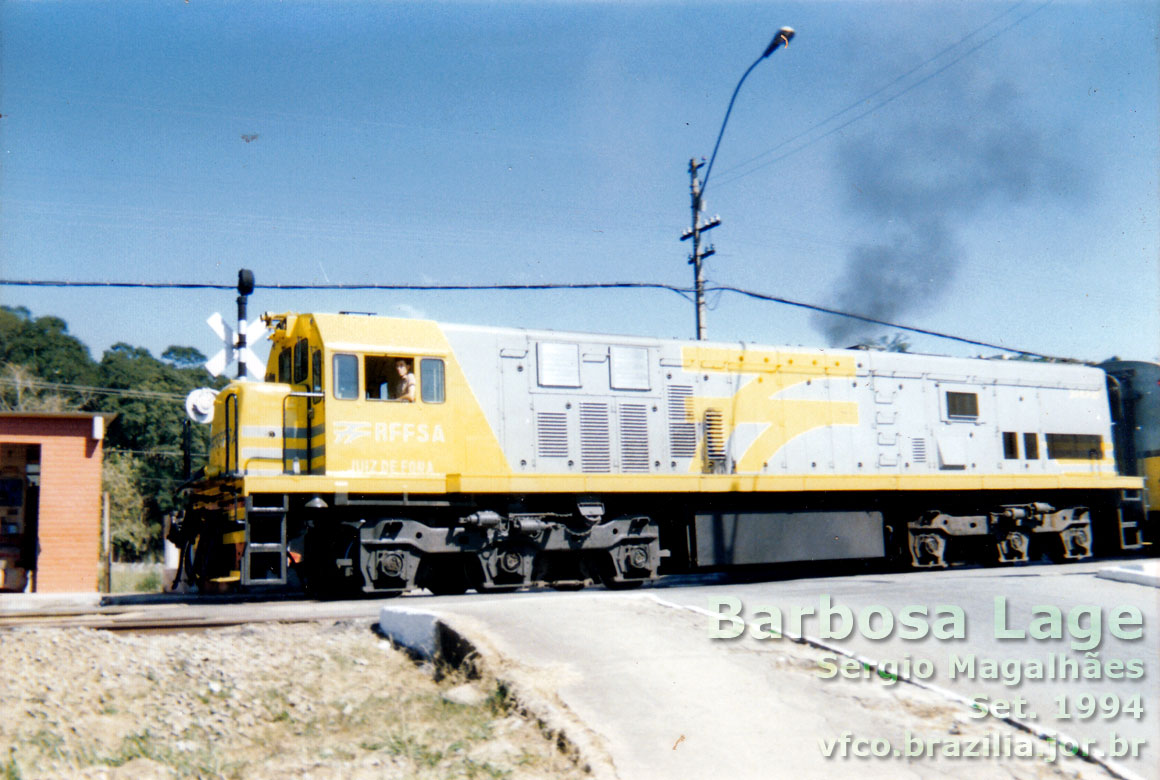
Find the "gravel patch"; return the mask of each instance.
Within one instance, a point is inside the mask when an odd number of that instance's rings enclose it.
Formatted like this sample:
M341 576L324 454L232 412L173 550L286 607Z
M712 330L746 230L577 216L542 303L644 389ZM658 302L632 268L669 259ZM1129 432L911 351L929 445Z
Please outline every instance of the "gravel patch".
M0 777L6 778L362 778L580 778L589 776L545 737L537 725L520 716L502 687L489 678L468 680L451 672L445 679L430 664L420 667L361 622L254 625L192 633L132 634L76 629L16 628L0 632Z

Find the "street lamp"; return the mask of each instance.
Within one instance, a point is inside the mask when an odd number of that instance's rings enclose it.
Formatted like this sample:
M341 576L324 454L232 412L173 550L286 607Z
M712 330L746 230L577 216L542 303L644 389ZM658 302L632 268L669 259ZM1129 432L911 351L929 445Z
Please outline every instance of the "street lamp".
M788 44L796 34L791 27L782 27L775 35L765 50L743 74L732 95L709 162L703 182L698 180L697 172L705 163L697 163L695 159L690 160L692 226L681 235L682 241L692 238L693 248L688 261L694 268L696 316L696 340L705 340L705 307L703 261L716 252L712 245L701 249L701 234L719 225L722 221L716 216L707 222L701 223L703 196L721 140L739 90L746 79L756 66L779 48Z

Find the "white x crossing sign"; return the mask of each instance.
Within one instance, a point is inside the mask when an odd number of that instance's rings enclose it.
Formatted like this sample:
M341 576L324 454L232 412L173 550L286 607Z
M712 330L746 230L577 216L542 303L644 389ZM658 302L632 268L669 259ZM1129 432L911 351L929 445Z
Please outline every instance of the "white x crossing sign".
M238 334L220 313L215 313L206 320L210 327L226 346L206 362L206 368L213 376L219 376L228 368L235 365L240 355L245 363L247 373L256 379L262 379L264 367L261 360L249 347L265 334L268 326L259 318L250 323L240 323L244 329L247 345L243 350L238 349Z

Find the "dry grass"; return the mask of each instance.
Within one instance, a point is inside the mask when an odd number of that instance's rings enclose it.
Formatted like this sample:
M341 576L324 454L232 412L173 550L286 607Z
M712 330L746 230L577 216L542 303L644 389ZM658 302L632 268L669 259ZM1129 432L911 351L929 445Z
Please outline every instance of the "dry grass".
M582 777L586 774L545 739L536 726L516 714L503 688L487 678L468 681L453 673L437 682L433 669L418 666L362 624L252 626L201 634L127 635L64 629L9 630L3 634L4 656L0 670L0 779L135 777L485 778ZM467 694L465 704L454 701L453 691Z

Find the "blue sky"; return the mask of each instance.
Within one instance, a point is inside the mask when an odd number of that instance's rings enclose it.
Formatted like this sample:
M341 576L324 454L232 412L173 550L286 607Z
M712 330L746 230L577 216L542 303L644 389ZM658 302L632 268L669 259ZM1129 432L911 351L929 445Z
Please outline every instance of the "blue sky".
M710 281L1054 355L1160 359L1160 60L1157 49L1160 8L1153 2L470 3L6 2L0 5L4 35L0 59L0 278L233 283L238 267L252 268L259 283L509 283L651 281L688 286L692 276L679 235L689 223L688 160L709 155L736 82L783 24L797 28L796 40L756 68L739 93L706 193L708 213L722 216L706 271ZM672 292L302 292L259 289L250 311L358 310L459 322L688 338L693 332L693 306ZM96 353L121 340L160 351L172 344L218 349L205 317L235 310L231 292L30 289L0 286L2 302L61 317ZM876 334L785 306L716 293L707 317L711 340L839 347ZM916 350L975 355L975 349L916 335Z

